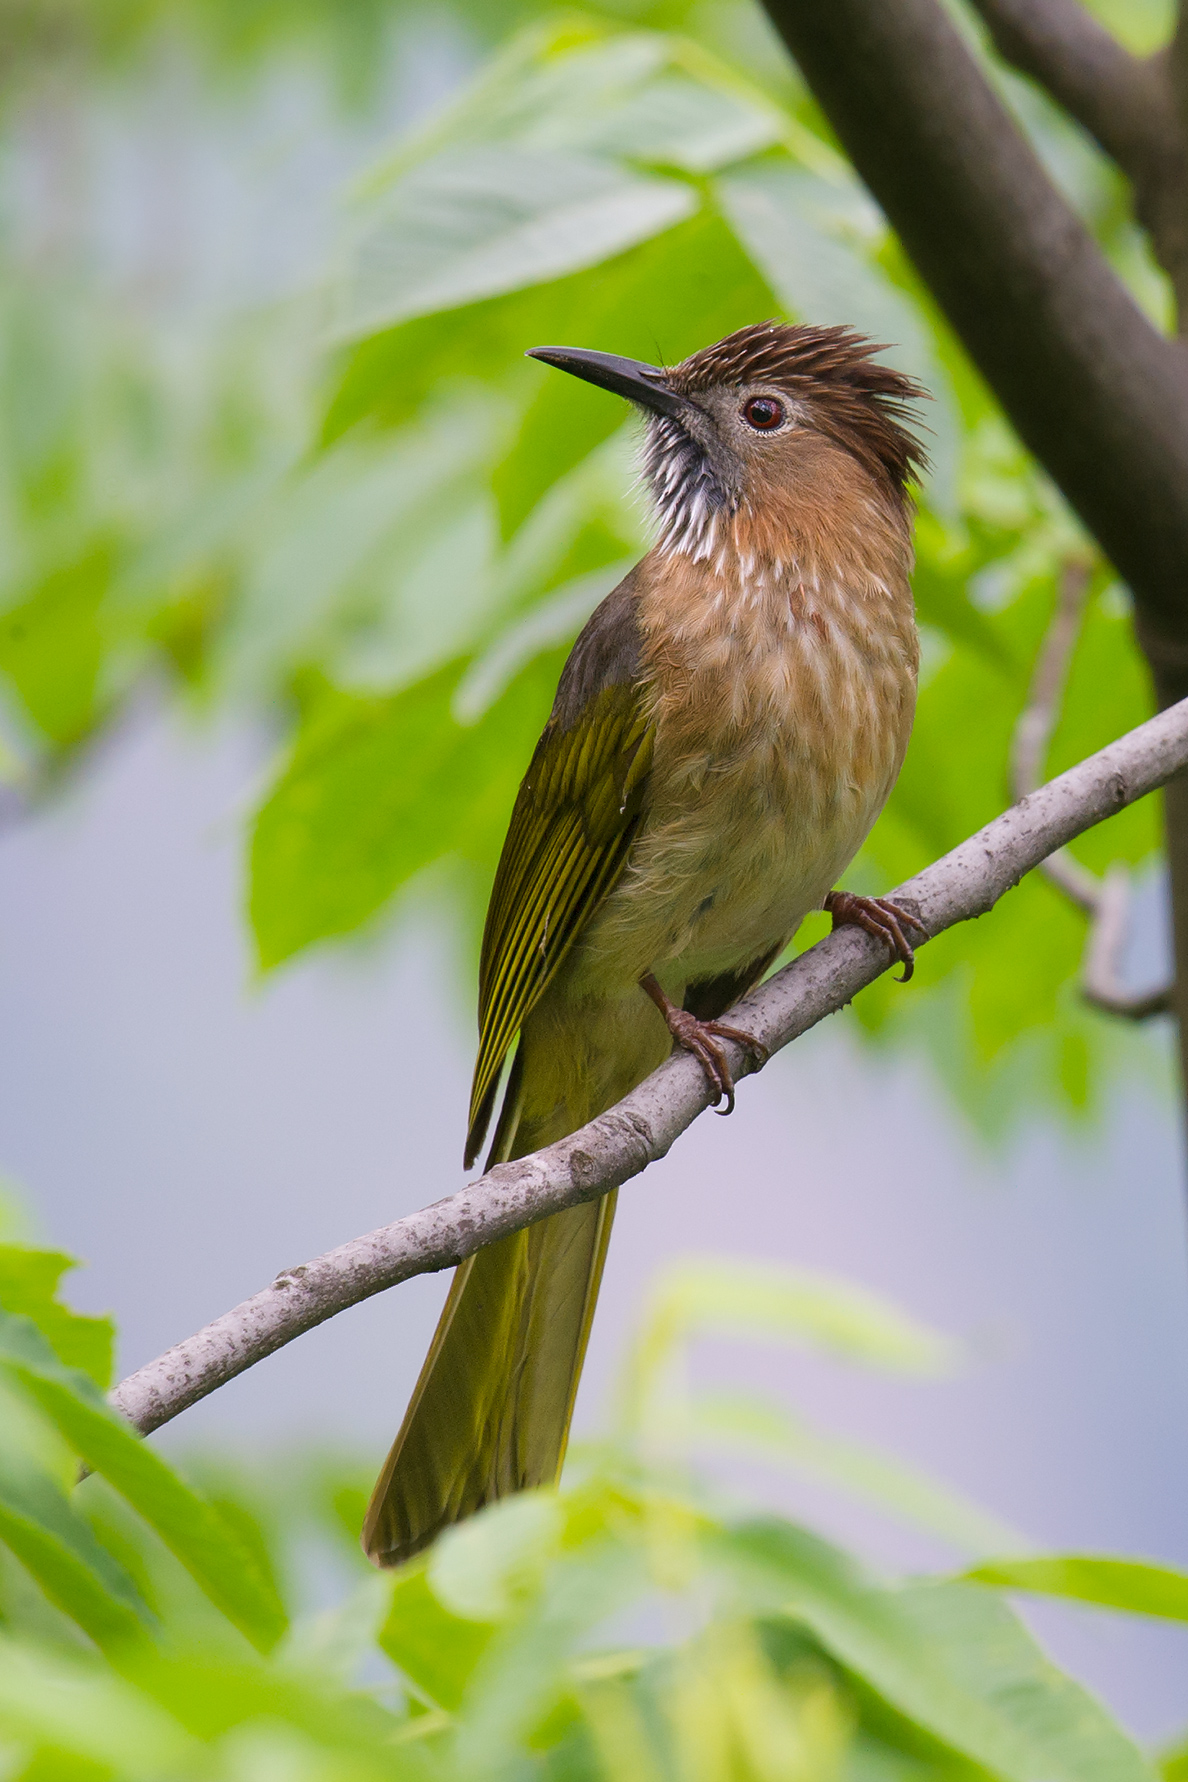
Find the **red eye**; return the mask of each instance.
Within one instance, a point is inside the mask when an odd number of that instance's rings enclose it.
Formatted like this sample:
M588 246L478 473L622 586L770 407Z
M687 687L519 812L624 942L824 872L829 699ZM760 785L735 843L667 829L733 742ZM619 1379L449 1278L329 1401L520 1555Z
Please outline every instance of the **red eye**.
M781 402L769 397L756 397L747 401L742 411L744 418L751 427L763 431L769 431L780 426L785 418L785 411Z

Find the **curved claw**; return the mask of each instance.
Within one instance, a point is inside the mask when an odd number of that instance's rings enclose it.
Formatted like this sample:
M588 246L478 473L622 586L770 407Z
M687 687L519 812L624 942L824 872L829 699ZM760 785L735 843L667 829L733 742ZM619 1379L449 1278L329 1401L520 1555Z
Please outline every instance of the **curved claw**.
M868 897L837 891L829 894L824 901L824 908L831 915L833 928L850 925L859 927L888 946L894 960L900 960L904 971L896 981L906 983L914 976L915 952L904 932L904 925L914 928L927 940L929 932L919 918L890 899Z
M726 1115L732 1112L735 1104L735 1086L724 1049L716 1041L711 1024L702 1022L685 1010L673 1009L667 1022L676 1042L698 1059L714 1093L712 1104L719 1113ZM726 1108L717 1108L724 1095L726 1100Z
M750 1054L760 1067L768 1060L769 1050L754 1036L729 1024L716 1021L704 1021L686 1010L678 1008L669 1000L651 973L640 979L641 986L661 1012L676 1043L697 1058L714 1093L711 1105L723 1116L730 1114L735 1108L735 1084L725 1052L719 1040L732 1040ZM723 1109L717 1105L724 1097L727 1103Z

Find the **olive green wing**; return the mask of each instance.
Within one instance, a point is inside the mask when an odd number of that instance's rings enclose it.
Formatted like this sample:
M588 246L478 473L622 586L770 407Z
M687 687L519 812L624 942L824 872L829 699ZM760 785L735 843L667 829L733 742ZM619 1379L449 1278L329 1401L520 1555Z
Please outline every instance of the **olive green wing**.
M480 968L479 1007L480 1042L472 1089L466 1164L473 1162L488 1126L503 1064L520 1029L581 932L622 873L642 812L654 737L644 698L634 680L600 687L566 724L566 702L560 698L520 788L495 880L485 928Z

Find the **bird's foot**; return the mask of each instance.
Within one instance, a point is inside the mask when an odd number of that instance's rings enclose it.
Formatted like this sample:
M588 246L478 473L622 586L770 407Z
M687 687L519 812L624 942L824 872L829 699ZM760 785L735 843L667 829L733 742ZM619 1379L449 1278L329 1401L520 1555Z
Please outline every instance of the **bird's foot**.
M721 1040L734 1041L753 1057L760 1066L767 1062L769 1051L756 1037L730 1024L718 1021L705 1021L672 1003L652 974L648 972L640 980L641 986L660 1011L676 1043L697 1058L714 1093L712 1105L716 1107L725 1096L726 1106L717 1110L724 1115L732 1113L735 1103L735 1084Z
M833 929L848 925L857 926L876 938L883 940L890 950L893 960L900 960L904 969L898 981L906 983L913 976L915 961L914 950L904 931L905 927L915 928L926 940L929 932L917 917L889 899L862 896L841 891L833 891L824 899L823 908L831 915Z

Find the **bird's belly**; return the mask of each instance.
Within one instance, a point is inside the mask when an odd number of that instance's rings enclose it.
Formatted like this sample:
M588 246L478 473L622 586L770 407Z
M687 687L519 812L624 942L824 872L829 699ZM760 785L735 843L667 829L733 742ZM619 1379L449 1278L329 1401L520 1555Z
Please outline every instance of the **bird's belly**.
M750 739L746 747L683 770L658 796L622 880L583 939L578 971L604 983L634 984L644 971L654 971L671 995L683 995L684 984L741 967L790 938L808 911L819 906L864 839L891 786L899 750L890 750L876 772L856 779L842 749L843 765L778 736Z

